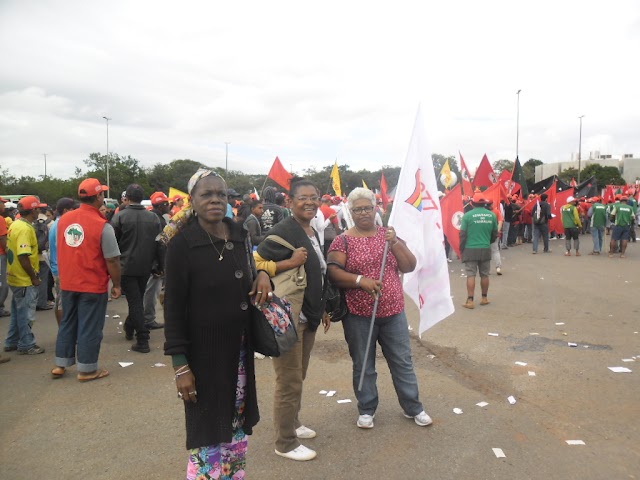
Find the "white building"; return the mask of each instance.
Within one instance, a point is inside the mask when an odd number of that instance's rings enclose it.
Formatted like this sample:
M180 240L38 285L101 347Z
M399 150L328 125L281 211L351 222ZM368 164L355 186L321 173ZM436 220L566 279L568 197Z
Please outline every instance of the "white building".
M588 158L583 158L578 162L577 154L572 155L572 159L570 161L554 163L545 163L535 168L535 182L538 182L553 175L558 175L564 170L570 168L578 169L579 163L582 170L590 164L598 164L604 167L617 167L628 184L636 183L636 180L640 180L640 158L636 157L632 154L624 154L620 156L606 155L601 155L599 151L594 151L589 153Z

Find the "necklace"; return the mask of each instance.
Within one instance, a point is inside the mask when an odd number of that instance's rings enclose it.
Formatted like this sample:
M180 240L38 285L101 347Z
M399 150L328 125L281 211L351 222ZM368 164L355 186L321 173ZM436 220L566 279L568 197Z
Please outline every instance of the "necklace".
M225 247L227 243L227 238L225 232L224 242L226 243L224 243L222 251L218 250L216 246L215 246L210 234L206 232L209 238L211 244L214 249L218 254L219 256L218 260L221 261L223 260L223 256L225 251Z
M363 237L369 237L373 235L368 235L365 233L370 233L372 232L368 232L364 233L358 229L358 227L354 225L354 227L359 234ZM374 235L372 236L375 236L375 232L374 230Z

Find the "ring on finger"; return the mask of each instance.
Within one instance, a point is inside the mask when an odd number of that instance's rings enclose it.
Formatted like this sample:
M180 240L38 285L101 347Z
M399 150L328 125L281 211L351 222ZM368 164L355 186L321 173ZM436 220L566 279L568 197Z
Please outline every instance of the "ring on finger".
M178 398L183 398L183 396L182 392L178 392Z
M273 296L273 292L268 292L267 296L269 297L267 298L272 298Z
M197 395L197 391L191 391L193 392L188 392L190 396L191 395Z
M264 292L261 291L257 291L257 294L261 294Z

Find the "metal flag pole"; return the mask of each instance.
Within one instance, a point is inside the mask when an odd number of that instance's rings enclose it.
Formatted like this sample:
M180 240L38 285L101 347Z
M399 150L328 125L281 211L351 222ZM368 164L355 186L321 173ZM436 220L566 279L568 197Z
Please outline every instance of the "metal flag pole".
M364 379L365 369L366 371L367 359L369 354L370 348L370 344L372 337L373 329L375 321L379 300L380 295L376 295L373 310L369 331L363 362L362 368L359 381L358 391L361 391ZM380 282L382 283L384 276L389 247L389 241L386 240L383 254L382 265L380 275Z

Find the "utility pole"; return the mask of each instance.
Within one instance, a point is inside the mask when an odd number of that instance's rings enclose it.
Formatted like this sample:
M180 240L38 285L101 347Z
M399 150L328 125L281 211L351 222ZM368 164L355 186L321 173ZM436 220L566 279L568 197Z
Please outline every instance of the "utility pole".
M581 182L581 144L582 124L582 118L586 115L582 115L578 117L580 122L579 139L579 155L578 162L579 160L578 171L578 184L582 183Z
M47 178L47 154L45 153L43 154L44 158L44 180L48 179Z
M228 177L228 145L232 142L225 142L225 177Z
M516 159L520 158L519 157L519 101L521 89L520 89L516 92L517 94L517 125L516 146Z
M107 149L106 170L106 179L107 185L110 189L109 167L110 160L109 145L109 121L112 119L105 116L101 117L106 120L106 131Z

